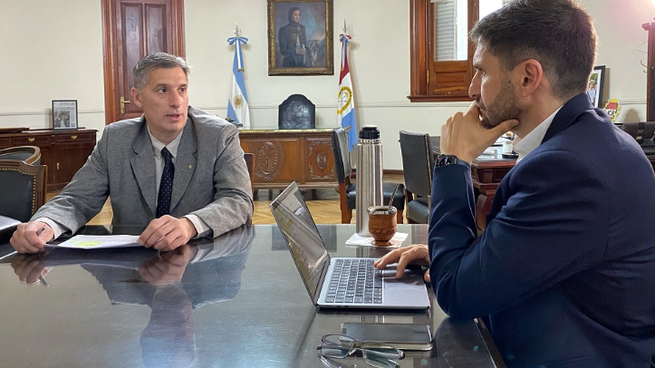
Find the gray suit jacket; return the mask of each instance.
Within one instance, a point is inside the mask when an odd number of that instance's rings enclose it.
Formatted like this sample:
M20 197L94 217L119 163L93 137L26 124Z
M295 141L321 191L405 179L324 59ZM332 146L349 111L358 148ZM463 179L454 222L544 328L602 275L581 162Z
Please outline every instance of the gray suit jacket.
M74 233L100 211L108 196L111 201L114 225L146 225L155 218L156 204L155 188L156 183L154 150L147 131L144 116L140 118L125 120L107 125L100 140L86 162L60 194L48 202L35 213L32 219L44 217L51 219ZM205 112L189 107L189 119L183 131L177 154L170 215L176 217L191 214L196 215L212 229L214 237L247 223L253 215L253 205L249 176L239 141L237 127Z

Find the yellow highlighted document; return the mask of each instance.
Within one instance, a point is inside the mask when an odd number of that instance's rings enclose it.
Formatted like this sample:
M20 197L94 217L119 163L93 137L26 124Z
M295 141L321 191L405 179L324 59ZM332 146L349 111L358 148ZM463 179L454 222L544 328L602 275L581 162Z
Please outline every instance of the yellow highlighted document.
M143 245L137 243L138 236L132 235L77 235L59 244L51 244L49 243L45 246L52 247L58 247L78 249L100 249L111 248L134 247L138 247Z

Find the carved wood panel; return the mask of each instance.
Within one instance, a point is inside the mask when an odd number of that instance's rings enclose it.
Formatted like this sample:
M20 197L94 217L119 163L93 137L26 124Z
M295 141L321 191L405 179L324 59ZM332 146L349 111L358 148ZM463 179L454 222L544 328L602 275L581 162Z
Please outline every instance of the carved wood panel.
M332 129L296 129L292 130L241 130L240 135L241 146L245 152L255 153L254 189L282 189L295 180L301 189L326 188L337 188L337 181L335 164L331 138Z

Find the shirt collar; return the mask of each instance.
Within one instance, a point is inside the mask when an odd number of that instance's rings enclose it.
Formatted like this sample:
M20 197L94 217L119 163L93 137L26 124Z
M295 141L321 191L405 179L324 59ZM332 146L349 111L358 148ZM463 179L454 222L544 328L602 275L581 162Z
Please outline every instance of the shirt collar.
M516 137L513 142L513 149L519 154L517 162L524 158L541 144L549 128L553 121L555 116L562 106L557 109L535 128L524 137L522 138Z
M154 149L155 156L158 158L161 158L161 151L165 146L174 158L177 156L178 147L181 140L182 134L180 134L172 141L167 145L166 145L153 136L148 127L147 126L148 133L150 137L152 145Z

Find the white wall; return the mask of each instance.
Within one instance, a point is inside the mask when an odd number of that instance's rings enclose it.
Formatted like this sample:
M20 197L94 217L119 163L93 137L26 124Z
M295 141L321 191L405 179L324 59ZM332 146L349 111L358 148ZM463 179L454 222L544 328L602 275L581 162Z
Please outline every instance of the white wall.
M246 83L250 101L253 128L274 128L277 124L277 105L292 93L304 94L317 105L317 127L336 127L336 99L340 51L338 39L344 18L348 23L353 40L349 56L355 91L358 124L376 124L382 131L385 169L402 169L397 137L400 129L439 134L441 124L456 111L467 108L468 103L410 103L406 97L409 92L409 2L394 0L377 0L374 7L370 1L334 0L334 54L335 76L267 76L267 6L264 0L217 1L203 0L185 0L185 18L187 58L192 67L191 82L191 104L225 117L233 53L226 40L233 35L236 21L249 42L243 51ZM51 127L50 107L52 99L78 99L79 125L100 130L104 125L104 95L102 63L102 26L100 0L0 0L0 78L4 88L0 88L0 127L25 126L35 128ZM645 121L646 75L640 61L646 62L647 34L640 26L655 17L655 7L650 0L580 0L596 20L600 41L598 64L607 65L606 98L617 98L622 105L619 121Z
M100 1L76 0L0 0L0 82L0 127L11 127L22 126L34 128L52 127L50 115L51 101L57 99L78 99L79 125L99 129L104 125L104 104L102 50L102 31Z

